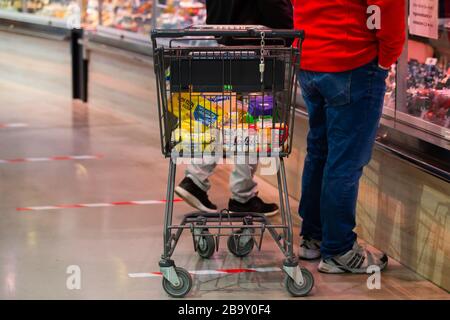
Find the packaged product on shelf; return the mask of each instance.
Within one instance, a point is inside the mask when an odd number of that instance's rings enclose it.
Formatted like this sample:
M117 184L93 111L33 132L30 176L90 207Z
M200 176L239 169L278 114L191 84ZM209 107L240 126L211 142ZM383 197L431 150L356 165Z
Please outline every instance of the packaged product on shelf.
M258 150L258 143L259 139L258 138L258 134L257 129L255 125L249 125L248 134L248 151L251 152L257 152Z
M279 152L283 151L284 147L287 146L288 134L288 129L287 125L279 123L275 123L272 129L271 136L272 137L271 144L271 151L274 152Z
M272 128L273 126L273 118L270 116L267 116L263 117L258 117L256 120L256 127L259 129L268 128Z
M236 127L232 125L227 125L222 128L223 132L223 146L225 151L233 151L235 150L236 138Z
M213 151L215 147L216 135L214 132L216 130L209 130L209 129L204 132L195 132L178 128L172 132L172 140L175 144L175 150L181 152L179 151L192 152Z
M287 124L281 123L275 123L272 130L275 131L277 136L278 136L280 143L280 144L286 142L288 138L289 133Z
M213 127L223 122L224 110L218 107L218 105L204 98L201 93L194 93L184 92L182 93L172 93L168 106L169 112L178 117L181 122L190 121L192 123L196 121L208 127Z
M263 116L269 116L273 115L273 111L274 105L273 96L271 95L254 94L250 94L248 98L249 102L248 103L248 113L254 117Z
M189 119L181 122L181 129L185 131L185 132L200 133L205 132L208 128L208 127L199 122Z
M236 111L238 110L237 103L237 96L235 92L204 92L200 95L209 101L215 104L219 107L226 112L231 112Z
M250 152L256 152L257 150L259 140L257 131L256 126L252 125L242 124L238 126L228 125L223 128L223 141L225 151Z
M272 116L265 116L255 117L248 113L245 113L244 117L243 118L243 122L250 124L257 124L258 121L266 123L267 122L272 123Z
M248 149L248 137L249 131L248 133L248 128L238 128L236 131L236 142L237 152L246 152Z
M232 124L236 125L244 123L248 123L245 120L245 113L244 113L240 111L233 111L229 116L229 123Z
M257 126L258 140L258 144L261 146L266 146L266 145L270 146L272 140L271 135L272 135L272 131L270 127L266 128L258 128Z
M238 151L238 144L242 142L243 131L247 130L248 126L244 124L239 125L239 126L232 124L227 124L222 128L223 132L223 138L224 150L227 151Z
M247 126L244 128L238 128L236 133L237 139L236 138L237 150L239 152L252 152L256 151L258 142L258 138L256 129L255 127L250 125L251 126Z

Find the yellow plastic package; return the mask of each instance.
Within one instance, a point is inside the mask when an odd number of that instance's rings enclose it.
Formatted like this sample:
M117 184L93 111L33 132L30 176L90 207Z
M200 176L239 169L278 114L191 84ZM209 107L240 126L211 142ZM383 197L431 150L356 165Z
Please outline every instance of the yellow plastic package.
M224 110L214 102L209 100L200 93L194 93L184 92L182 93L172 93L168 106L169 111L178 118L182 123L190 122L192 123L197 122L208 127L214 127L223 122Z
M208 127L199 122L192 120L186 120L181 122L181 129L187 132L196 133L201 133L205 132L208 128Z
M209 129L204 132L194 132L191 130L186 130L178 128L172 132L172 141L176 143L175 150L180 151L187 151L189 152L193 150L195 152L209 151L213 151L215 147L216 136Z

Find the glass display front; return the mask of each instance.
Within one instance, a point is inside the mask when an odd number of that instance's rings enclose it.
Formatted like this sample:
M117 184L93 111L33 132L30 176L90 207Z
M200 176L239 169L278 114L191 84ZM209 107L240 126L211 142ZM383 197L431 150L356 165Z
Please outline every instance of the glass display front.
M22 0L0 0L0 10L15 11L22 11L23 9L22 4Z
M406 102L397 106L397 111L412 117L419 121L410 120L417 126L422 127L428 130L432 131L449 139L448 130L450 127L450 1L441 0L438 2L437 31L437 37L432 36L428 37L410 33L408 44L408 50L406 84ZM419 31L432 33L432 30L423 29ZM410 15L410 30L411 28L411 13Z
M117 30L130 32L147 37L153 26L160 28L183 28L193 24L205 23L206 17L206 11L205 0L0 0L0 11L33 14L37 16L62 19L72 18L76 14L81 17L83 27L87 29L92 30L100 26ZM152 19L155 13L157 19Z
M162 1L160 0L160 5L158 6L160 10L158 16L156 26L159 28L168 29L179 28L183 28L193 24L201 24L206 22L206 11L205 0L200 1L198 0L170 0Z
M92 29L98 26L107 27L119 30L127 31L142 35L147 37L153 27L169 29L170 28L183 28L192 24L204 23L206 19L206 15L205 0L120 0L87 0L86 9L83 19L85 27ZM154 14L156 14L156 20L152 19Z
M395 112L396 104L396 93L397 85L396 87L397 73L397 66L395 63L391 68L391 69L388 76L386 80L386 94L384 100L384 114L389 116L393 116Z
M64 26L68 28L75 27L79 27L80 21L81 9L79 3L82 0L0 0L0 13L5 13L8 19L14 19L20 21L30 21L47 25L51 19L53 26L56 21L60 22L60 26Z
M99 24L99 9L100 1L102 0L89 0L85 1L85 8L84 12L82 16L83 26L86 29L95 29Z
M101 11L99 14L100 25L127 31L145 34L149 34L152 26L152 15L153 1L149 0L101 0Z

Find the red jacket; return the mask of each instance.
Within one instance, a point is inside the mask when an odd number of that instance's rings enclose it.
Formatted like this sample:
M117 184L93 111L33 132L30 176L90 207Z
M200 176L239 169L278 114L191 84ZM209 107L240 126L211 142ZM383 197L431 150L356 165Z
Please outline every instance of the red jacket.
M301 69L320 72L339 72L351 70L368 63L378 57L380 66L388 67L396 61L401 54L406 37L405 0L293 0L294 6L294 28L305 30L306 37L303 46ZM367 21L370 16L367 12L369 5L378 5L381 10L381 28L377 30L370 30L367 26Z

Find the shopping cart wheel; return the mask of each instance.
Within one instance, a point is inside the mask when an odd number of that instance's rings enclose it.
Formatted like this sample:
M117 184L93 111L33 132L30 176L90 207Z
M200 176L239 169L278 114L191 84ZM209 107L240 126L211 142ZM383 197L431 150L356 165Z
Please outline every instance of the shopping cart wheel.
M214 254L215 248L215 241L213 235L208 231L202 231L202 232L197 243L197 251L200 257L205 258L203 259L208 259Z
M175 298L181 298L188 294L190 290L192 287L192 278L188 271L184 269L179 267L175 267L175 270L180 281L180 284L177 286L175 286L169 282L166 278L163 278L162 283L163 288L167 294Z
M292 296L296 297L300 297L307 296L314 286L314 278L311 272L305 268L301 268L302 275L304 280L304 283L300 286L296 283L294 279L287 275L286 276L285 281L285 285L287 290Z
M238 235L243 233L243 229L236 231L236 235L232 235L228 238L227 245L228 248L231 253L237 257L244 257L248 255L252 250L254 246L254 238L249 235L250 239L248 239L244 245L240 244L240 238L245 236Z

